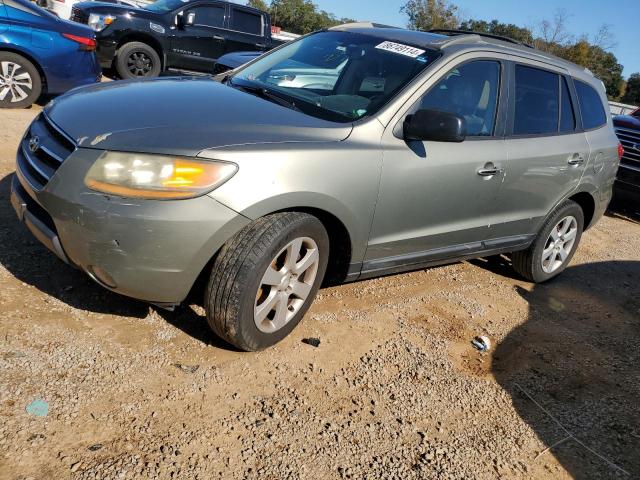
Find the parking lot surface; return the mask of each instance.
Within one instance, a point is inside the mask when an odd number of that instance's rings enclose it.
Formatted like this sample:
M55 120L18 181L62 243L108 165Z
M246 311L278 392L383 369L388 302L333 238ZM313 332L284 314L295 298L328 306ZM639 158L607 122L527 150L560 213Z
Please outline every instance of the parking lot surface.
M325 289L297 329L275 348L259 353L240 353L223 344L210 332L199 306L184 306L171 314L109 292L54 257L18 222L9 203L9 189L18 141L39 109L0 112L0 479L101 478L401 478L640 478L640 280L640 224L637 219L611 213L584 236L570 267L556 280L540 286L519 280L503 257L472 261ZM492 343L489 353L481 353L469 343L477 335L486 335ZM317 348L301 340L319 338Z

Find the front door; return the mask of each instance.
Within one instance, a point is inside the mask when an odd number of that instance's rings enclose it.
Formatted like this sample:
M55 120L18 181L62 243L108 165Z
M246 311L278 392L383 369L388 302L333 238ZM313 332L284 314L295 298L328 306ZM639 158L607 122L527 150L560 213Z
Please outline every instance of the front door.
M177 14L181 16L180 27L175 29L171 47L171 54L169 60L169 67L205 72L212 72L216 60L224 54L226 37L225 22L226 8L224 4L211 3L197 4Z
M493 59L477 59L463 62L449 70L416 101L400 117L395 125L390 124L381 140L384 157L380 188L363 273L394 269L396 265L409 265L461 256L483 248L482 241L493 237L491 217L504 179L507 154L502 134L504 110L501 100L506 94L503 80L505 67L502 61ZM430 109L456 113L465 119L468 137L461 143L407 141L402 138L402 119L419 109Z
M547 66L543 68L534 63L516 63L511 65L513 69L512 86L514 93L510 108L510 124L507 131L507 146L509 154L508 173L497 207L498 221L493 228L500 235L535 234L544 219L559 201L571 193L578 185L589 159L590 149L587 139L577 119L576 98L572 80L561 71L549 70Z

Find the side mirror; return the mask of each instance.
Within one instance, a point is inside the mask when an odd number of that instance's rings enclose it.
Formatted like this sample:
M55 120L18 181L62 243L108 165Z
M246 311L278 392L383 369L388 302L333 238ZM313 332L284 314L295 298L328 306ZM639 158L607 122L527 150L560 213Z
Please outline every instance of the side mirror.
M403 137L407 140L450 142L461 142L465 140L466 134L466 128L465 119L458 115L452 113L434 110L423 109L407 116L403 125Z

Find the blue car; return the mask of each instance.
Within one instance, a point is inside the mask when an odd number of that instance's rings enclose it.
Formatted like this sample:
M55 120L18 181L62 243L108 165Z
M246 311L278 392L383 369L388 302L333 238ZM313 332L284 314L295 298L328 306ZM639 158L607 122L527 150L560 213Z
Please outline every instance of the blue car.
M59 94L78 86L94 83L101 79L101 70L95 53L96 43L93 31L88 27L61 19L27 0L0 0L0 108L23 108L29 106L39 98L41 94Z

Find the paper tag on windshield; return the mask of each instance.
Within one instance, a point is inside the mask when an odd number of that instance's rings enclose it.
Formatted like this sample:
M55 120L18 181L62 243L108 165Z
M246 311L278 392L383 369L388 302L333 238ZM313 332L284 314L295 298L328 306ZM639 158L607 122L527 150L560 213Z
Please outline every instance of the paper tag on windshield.
M413 58L415 58L426 52L425 51L417 48L406 45L401 44L388 41L385 41L375 47L375 48L399 54L407 56Z

